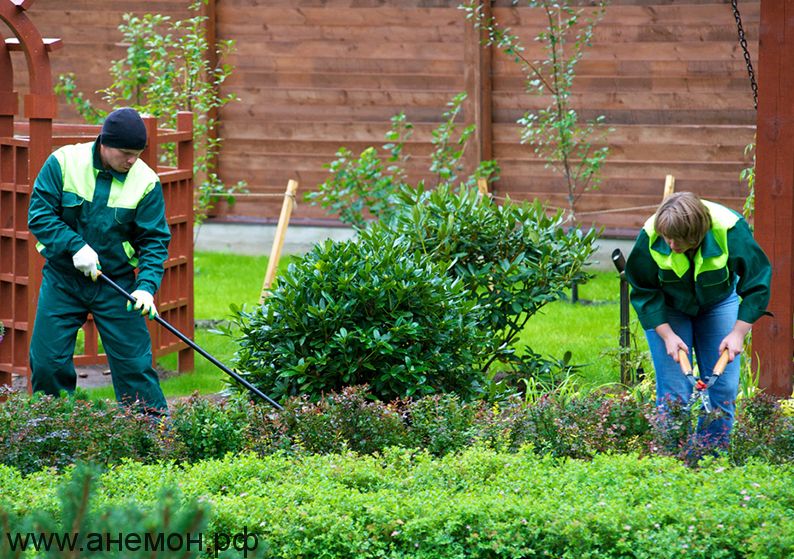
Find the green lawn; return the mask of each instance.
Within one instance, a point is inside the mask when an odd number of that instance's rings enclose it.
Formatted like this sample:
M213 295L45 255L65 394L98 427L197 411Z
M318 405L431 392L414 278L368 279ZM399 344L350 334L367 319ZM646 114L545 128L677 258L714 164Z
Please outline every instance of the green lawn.
M194 285L195 317L196 321L209 320L227 320L231 317L230 304L250 307L258 303L267 266L268 258L264 256L250 256L200 252L195 254L195 278ZM162 382L162 387L167 397L186 396L197 390L203 394L215 393L224 390L228 376L200 355L195 353L195 368L193 372L173 377ZM197 328L194 341L201 347L220 361L230 367L235 348L233 340L208 328ZM112 387L108 386L89 390L92 397L115 399ZM158 360L159 365L170 370L177 370L177 355L173 353ZM291 258L286 257L280 261L279 270L285 269Z
M520 343L547 357L561 358L566 351L571 351L573 363L582 365L582 384L593 387L619 380L619 364L616 352L619 344L619 280L615 272L600 272L594 279L580 287L579 294L584 303L574 305L567 301L561 301L547 305L541 312L530 320L520 338ZM200 252L195 254L195 317L197 321L216 320L228 320L231 315L230 305L251 307L257 305L267 264L267 257ZM196 390L204 394L218 392L226 386L227 375L196 353L194 371L165 380L161 386L168 397L188 395ZM195 338L196 343L229 367L236 346L233 340L209 328L197 328ZM165 357L157 362L168 370L177 370L176 353ZM99 398L114 398L111 386L91 390L92 395ZM285 269L291 259L287 257L281 260L279 270ZM639 331L642 351L648 347Z
M520 337L521 343L527 345L540 354L560 358L569 350L572 354L572 363L585 365L582 370L583 383L591 387L619 381L620 371L618 350L620 321L619 304L619 280L617 272L597 272L595 278L579 287L579 297L582 302L574 305L567 301L559 301L548 305L537 315L530 319ZM648 350L642 330L635 326L636 318L632 310L632 328L636 329L640 351Z

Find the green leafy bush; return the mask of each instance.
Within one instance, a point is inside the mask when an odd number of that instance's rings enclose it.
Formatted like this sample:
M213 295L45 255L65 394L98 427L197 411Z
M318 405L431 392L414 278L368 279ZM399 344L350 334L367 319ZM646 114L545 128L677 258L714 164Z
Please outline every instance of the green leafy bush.
M585 233L577 228L566 228L561 212L548 216L542 204L514 203L508 200L498 204L488 197L482 197L476 189L441 186L432 191L425 191L421 186L415 189L403 189L399 197L401 209L390 221L374 223L369 230L360 233L363 239L390 235L406 239L411 249L448 265L448 274L465 285L470 296L482 310L480 326L488 335L488 351L481 366L485 371L496 359L508 363L517 361L512 345L530 317L548 303L557 300L572 282L583 283L589 276L583 268L595 248L596 231L591 230ZM537 370L549 366L549 362L540 362L533 356L523 367Z
M301 260L291 265L263 306L251 312L240 311L236 319L242 333L237 354L237 364L258 387L278 398L302 393L317 401L324 393L340 390L347 385L368 384L374 395L386 401L398 397L453 391L467 398L477 391L481 376L473 365L478 361L483 343L478 309L460 282L449 278L434 257L413 252L403 239L383 231L355 241L320 243Z
M174 514L167 531L187 530L191 501L208 503L208 522L204 537L211 541L218 532L241 532L244 526L257 534L258 549L249 556L290 558L491 559L498 557L547 557L605 559L688 557L708 558L778 559L794 555L794 518L790 512L794 496L794 471L790 464L777 466L755 463L733 468L723 461L712 461L695 471L666 456L642 459L632 455L598 455L593 461L563 460L540 457L528 447L516 453L500 453L477 447L441 458L406 449L393 449L380 456L363 457L354 453L292 457L235 455L182 468L126 463L104 474L93 490L91 511L122 507L134 500L136 509L158 511L162 484L179 486L183 495L171 507ZM49 479L31 480L26 489L0 476L0 493L7 501L10 516L21 510L36 515L23 499L32 489L45 495L54 492ZM124 527L139 530L137 522ZM67 484L72 475L59 476Z
M367 386L346 387L339 393L331 393L315 404L305 397L292 398L286 402L284 411L278 415L261 414L252 409L250 430L252 435L249 447L262 455L283 449L298 450L316 453L326 453L350 450L364 454L371 454L392 446L405 445L407 440L407 428L396 406L370 399Z
M156 460L160 455L157 429L151 418L109 401L94 402L86 399L84 394L79 391L72 395L60 398L36 394L32 397L17 393L8 394L8 400L0 405L0 463L13 466L24 472L32 472L47 467L59 469L66 468L78 461L90 461L103 464L115 463L125 458L141 460Z
M164 445L168 450L168 458L193 462L210 458L220 458L228 452L238 452L244 447L247 436L246 430L248 423L245 403L237 400L215 402L194 394L189 399L175 404L172 408L170 417L167 421L163 441Z

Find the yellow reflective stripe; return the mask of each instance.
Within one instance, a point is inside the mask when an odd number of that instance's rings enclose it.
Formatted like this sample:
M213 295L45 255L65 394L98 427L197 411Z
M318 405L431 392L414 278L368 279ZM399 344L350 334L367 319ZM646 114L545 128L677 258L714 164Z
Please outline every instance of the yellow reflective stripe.
M40 253L46 248L41 242L37 242L35 246L36 246L36 250Z
M129 242L125 241L122 244L122 245L129 262L132 267L137 267L138 263L138 259L135 255L135 249Z
M651 250L651 254L654 260L660 268L674 271L679 278L683 276L689 268L689 260L685 254L672 252L668 255L664 255L654 250Z
M108 207L132 209L135 209L140 201L154 188L159 179L155 172L144 162L138 158L128 173L124 183L119 182L114 177L109 195Z
M701 273L721 269L726 266L729 257L727 238L728 231L737 223L740 218L736 213L725 207L708 201L702 201L710 213L712 224L710 232L722 253L714 257L703 258L701 245L694 257L694 276L695 280ZM652 258L659 268L673 271L680 278L689 270L689 260L686 255L673 252L667 255L662 254L652 248L659 236L655 229L655 216L651 216L642 227L649 238L649 251Z
M62 171L63 187L64 192L71 192L90 202L92 201L98 172L93 166L93 143L84 143L64 146L56 151L54 155L58 161Z
M695 271L694 276L696 280L701 273L721 269L727 265L729 255L727 238L728 232L738 221L741 218L736 213L721 205L706 201L702 201L711 214L712 224L711 232L717 244L721 250L721 255L708 258L703 258L700 249L695 256Z
M703 203L709 211L712 219L712 226L726 231L732 228L739 220L741 218L738 214L726 207L715 203L703 200Z
M703 272L711 271L721 269L727 265L728 258L727 237L727 229L712 229L711 232L715 240L722 251L720 255L708 258L703 258L701 250L698 250L694 258L695 270L694 276L695 280Z
M92 203L98 171L93 164L93 142L80 144L68 145L57 150L54 154L61 167L63 177L64 191L74 193ZM128 172L124 182L119 181L113 176L108 201L108 207L117 208L135 209L142 198L146 196L155 186L159 179L157 175L146 163L139 159Z
M679 278L683 276L689 268L689 260L685 254L676 253L671 251L669 254L665 255L657 251L652 248L659 236L655 229L655 216L651 216L645 223L643 227L649 238L649 252L652 258L660 269L672 270Z

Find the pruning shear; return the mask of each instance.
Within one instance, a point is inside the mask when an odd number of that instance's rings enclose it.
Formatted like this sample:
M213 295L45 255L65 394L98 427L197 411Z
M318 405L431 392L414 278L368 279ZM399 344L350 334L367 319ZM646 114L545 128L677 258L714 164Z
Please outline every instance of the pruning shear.
M724 350L714 367L712 374L707 382L694 376L694 372L686 351L679 349L679 363L683 372L693 386L693 391L686 408L690 409L699 398L702 402L703 410L707 413L711 413L713 409L708 390L715 384L726 368L729 358L729 354L728 349Z

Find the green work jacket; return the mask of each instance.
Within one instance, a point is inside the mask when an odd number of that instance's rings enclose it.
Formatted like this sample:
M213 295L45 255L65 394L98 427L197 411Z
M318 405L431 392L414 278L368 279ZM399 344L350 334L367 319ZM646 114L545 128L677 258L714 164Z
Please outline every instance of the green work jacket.
M765 314L770 295L771 267L767 257L754 239L747 223L740 215L721 205L704 201L712 216L712 227L696 250L681 254L674 253L662 236L656 235L653 216L648 220L639 235L626 263L626 278L631 287L631 302L644 329L651 329L668 322L667 309L671 308L695 317L701 310L719 302L731 294L734 289L741 298L738 318L751 324Z
M98 142L64 146L57 150L47 159L35 181L29 205L28 227L38 240L37 248L51 267L61 273L78 274L71 257L86 244L97 252L102 271L110 277L124 277L138 268L136 287L154 294L159 288L163 273L163 264L167 258L170 234L166 220L162 188L156 173L141 160L137 160L126 174L102 168Z

